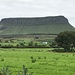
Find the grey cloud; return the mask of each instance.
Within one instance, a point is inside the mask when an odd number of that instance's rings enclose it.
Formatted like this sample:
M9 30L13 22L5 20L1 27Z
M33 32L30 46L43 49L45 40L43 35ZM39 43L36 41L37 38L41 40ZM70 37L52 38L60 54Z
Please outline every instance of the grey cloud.
M70 21L70 22L74 24L75 22L74 23L75 15L74 17L75 11L75 0L0 0L0 16L1 18L6 17L25 17L29 16L27 17L31 16L29 17L34 16L49 16L62 15L66 16Z

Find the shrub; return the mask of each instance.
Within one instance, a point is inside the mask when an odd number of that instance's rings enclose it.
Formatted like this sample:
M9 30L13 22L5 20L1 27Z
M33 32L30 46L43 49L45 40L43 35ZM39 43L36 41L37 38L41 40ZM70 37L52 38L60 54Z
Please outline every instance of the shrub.
M4 75L1 73L0 71L0 75Z
M46 59L46 57L43 58Z
M2 46L1 43L0 46Z
M35 47L39 46L37 45L39 44L35 43Z
M38 57L38 59L41 59L41 57Z
M50 45L51 48L58 48L57 43L56 42L52 42Z
M31 60L33 64L34 63L36 62L36 59L33 59Z
M29 46L33 46L33 41L32 41L27 45Z
M61 49L57 48L59 49L54 49L51 51L56 52L64 52L64 49Z
M4 58L1 58L1 61L4 61Z
M24 43L20 43L20 46L23 47L25 46Z
M29 57L32 59L33 59L33 56Z
M54 49L51 51L56 52L66 52L65 49L63 49L57 48L59 49ZM75 50L71 49L71 50L68 51L70 52L75 52Z

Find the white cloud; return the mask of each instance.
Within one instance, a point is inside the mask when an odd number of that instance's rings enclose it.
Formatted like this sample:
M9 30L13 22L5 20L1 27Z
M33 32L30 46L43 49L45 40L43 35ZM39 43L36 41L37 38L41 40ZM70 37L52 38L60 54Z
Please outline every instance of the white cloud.
M0 18L7 17L25 17L29 16L27 17L41 16L52 16L59 15L63 15L67 17L69 19L70 23L74 25L75 24L74 20L75 18L74 13L75 15L75 0L0 0Z

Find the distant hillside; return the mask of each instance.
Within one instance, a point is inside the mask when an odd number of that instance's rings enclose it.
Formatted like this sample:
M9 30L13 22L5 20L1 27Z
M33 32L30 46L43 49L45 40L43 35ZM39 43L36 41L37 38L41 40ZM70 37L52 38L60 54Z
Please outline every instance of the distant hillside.
M18 34L16 35L21 34L57 34L63 31L75 31L75 28L69 24L68 19L63 16L52 16L50 17L44 17L30 18L5 18L0 21L0 35L7 35Z

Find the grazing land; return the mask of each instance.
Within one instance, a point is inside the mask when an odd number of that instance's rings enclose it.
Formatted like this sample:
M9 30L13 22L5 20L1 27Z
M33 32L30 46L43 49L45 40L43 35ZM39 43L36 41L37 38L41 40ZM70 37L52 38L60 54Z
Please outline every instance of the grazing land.
M11 48L12 46L12 48L17 47L15 48L22 47L26 47L24 48L29 47L50 47L50 45L54 40L55 36L54 35L50 36L52 35L49 36L43 35L39 36L28 36L25 38L0 38L0 47L3 48L7 48L7 47Z
M17 75L17 72L21 70L22 69L22 65L25 65L28 69L28 73L34 72L33 73L33 75L61 75L59 74L64 75L75 75L75 53L55 53L50 51L54 48L13 48L7 49L9 48L5 49L1 48L0 51L0 70L3 66L7 66L8 64L10 71L11 69L12 75ZM32 59L36 59L35 60L33 63Z

